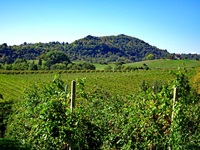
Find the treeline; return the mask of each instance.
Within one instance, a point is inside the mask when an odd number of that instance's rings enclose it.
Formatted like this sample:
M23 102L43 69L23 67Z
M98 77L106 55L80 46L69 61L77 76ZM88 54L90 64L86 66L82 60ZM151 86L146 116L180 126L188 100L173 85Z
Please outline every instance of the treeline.
M65 53L61 51L50 51L45 54L39 55L41 56L37 59L39 60L33 60L29 61L24 58L17 58L13 63L7 64L9 63L1 64L0 65L0 69L9 70L95 70L96 68L93 64L85 62L76 64L77 63L72 63L71 61Z
M19 45L8 46L6 43L0 45L0 64L10 64L15 62L18 58L29 60L35 60L42 55L43 55L50 51L62 51L68 56L71 61L81 61L101 63L118 62L122 61L127 62L134 62L143 60L156 59L166 58L173 59L200 59L200 55L194 54L181 54L179 55L175 54L171 54L166 50L162 50L154 46L152 46L145 42L139 39L121 34L122 35L115 36L95 37L90 35L82 39L77 40L70 44L66 42L60 43L61 42L38 43L33 44L24 42L23 44Z
M0 64L0 70L13 70L26 71L47 70L68 70L69 73L73 70L79 71L84 70L96 70L96 66L91 63L86 62L80 63L74 63L68 58L66 54L61 51L52 51L48 52L44 55L40 56L38 60L33 60L29 61L23 58L17 58L13 63L9 64ZM113 71L128 71L143 70L147 70L151 69L144 63L142 66L136 67L138 66L124 66L125 62L117 62L113 64L115 65L108 65L101 71L108 71L106 72ZM6 74L11 72L7 72L1 71L0 73L4 73ZM21 73L19 72L14 72L17 73Z

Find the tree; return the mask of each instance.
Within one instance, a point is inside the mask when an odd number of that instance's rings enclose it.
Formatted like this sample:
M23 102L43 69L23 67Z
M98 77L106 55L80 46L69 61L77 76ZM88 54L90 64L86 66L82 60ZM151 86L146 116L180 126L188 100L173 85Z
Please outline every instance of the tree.
M82 69L85 70L95 70L96 68L93 64L87 63L86 62L82 64Z
M28 64L27 60L25 59L17 58L19 59L16 59L12 66L12 69L17 70L28 70L29 65Z
M155 58L154 55L155 54L149 54L146 56L146 60L153 60Z
M67 68L67 66L63 63L58 63L51 65L50 69L53 70L66 70Z
M109 65L105 67L104 70L109 71L113 70L112 66Z
M38 63L39 66L42 66L42 60L43 59L39 58Z
M38 70L38 66L34 63L34 61L30 64L29 65L29 70Z
M6 48L8 47L7 44L7 43L3 43L2 45L5 49Z
M64 52L60 51L51 51L47 53L46 53L44 57L44 59L46 62L45 61L45 65L49 70L51 66L56 64L58 63L62 63L66 65L66 66L70 63L71 63L70 59L68 57Z

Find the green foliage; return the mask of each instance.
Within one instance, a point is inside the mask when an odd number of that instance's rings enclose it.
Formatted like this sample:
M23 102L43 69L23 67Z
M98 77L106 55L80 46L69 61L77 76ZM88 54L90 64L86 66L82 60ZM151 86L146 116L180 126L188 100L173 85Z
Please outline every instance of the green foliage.
M39 59L38 62L38 64L35 64L35 60L32 60L32 62L20 58L15 61L14 63L10 64L0 65L1 68L7 70L94 70L96 69L95 65L86 62L80 63L72 63L64 52L60 51L51 51L47 53L42 55ZM42 57L45 61L43 64L41 59Z
M13 107L13 113L9 120L6 132L6 137L19 140L20 143L36 149L67 149L70 142L74 145L74 149L119 149L123 150L132 149L200 149L200 120L199 116L200 112L200 106L199 95L194 92L190 87L187 76L181 70L174 74L174 81L167 84L161 83L158 80L153 82L154 86L149 86L144 90L131 95L126 94L125 96L113 95L103 89L100 85L96 85L87 91L87 79L77 79L76 106L72 114L69 107L70 93L64 93L64 82L56 78L54 82L41 87L35 86L26 92L23 99ZM173 103L173 90L175 86L179 90L177 101ZM146 85L146 81L142 84Z
M39 66L42 66L42 60L43 59L39 58L38 63Z
M95 70L96 68L93 64L85 62L81 63L75 63L68 65L68 69L73 70Z
M68 68L66 64L61 63L58 63L54 64L50 66L50 70L67 70Z
M29 150L29 147L23 146L19 141L11 139L7 139L3 138L2 140L0 137L0 146L1 150Z
M47 43L40 43L42 42L32 44L26 42L20 45L9 46L5 43L0 46L0 63L6 64L4 63L10 64L14 62L18 58L22 58L28 60L35 60L48 52L56 50L65 52L66 55L68 55L70 60L77 61L95 62L99 63L116 62L120 61L133 62L140 61L144 59L158 59L162 58L177 59L189 59L198 60L200 59L200 55L196 54L183 54L179 55L175 54L171 54L166 50L162 50L154 46L152 46L145 42L139 39L121 34L122 35L112 36L97 37L89 35L84 38L77 40L70 44L66 43L55 42L55 41Z
M157 80L152 80L154 81L150 84L148 81L144 80L143 80L140 86L140 89L145 92L149 89L152 88L152 90L156 93L160 92L162 89L163 83L162 82Z
M4 135L6 128L8 119L11 112L11 108L13 103L13 101L8 101L4 100L2 94L0 94L1 95L0 100L0 138L3 138L4 136Z
M26 59L22 59L18 58L19 59L16 59L12 66L12 69L15 70L28 70L29 65L28 64L27 60Z
M155 47L151 46L143 41L136 38L124 35L120 34L122 35L115 36L95 37L90 35L82 39L77 40L70 44L66 43L53 42L45 43L36 43L34 44L26 43L16 46L8 46L5 44L0 45L0 56L0 63L13 63L16 58L24 58L28 60L34 60L41 55L49 52L55 50L62 51L66 53L70 58L70 60L93 62L114 62L118 61L125 60L129 62L142 60L146 53L153 53L155 56L155 58L162 58L169 54L166 50L161 50Z
M155 59L154 56L154 54L149 54L144 58L147 60L151 60Z
M99 143L95 141L93 130L94 128L98 130L98 128L89 121L88 118L81 109L77 108L77 110L72 114L70 111L68 100L70 99L69 94L64 93L64 82L59 79L55 79L53 82L43 87L39 87L35 85L24 94L23 100L18 103L14 106L13 114L10 118L8 124L6 132L6 138L17 139L21 142L20 143L26 146L29 146L34 149L66 149L69 145L70 140L74 145L74 147L81 147L88 150L88 147L94 147Z
M199 98L200 98L191 88L189 84L187 76L186 77L184 71L178 71L177 73L173 73L175 74L174 87L176 87L178 91L177 96L177 100L174 102L173 119L171 127L171 132L172 130L171 136L172 142L171 140L172 148L175 149L199 149L200 147L199 139L200 135L199 133L200 125L200 118L198 114L200 114L200 109L199 111L200 103Z
M113 70L112 66L109 65L105 67L104 70L108 71L112 71Z
M173 80L173 75L169 74L168 70L143 70L135 68L135 71L123 71L119 72L118 70L111 71L93 70L90 71L86 70L84 72L81 70L42 70L32 71L2 70L0 76L0 93L3 93L4 99L9 100L19 101L22 94L25 88L29 88L33 83L39 83L42 81L46 83L53 79L54 74L61 73L61 78L67 82L69 82L77 78L81 78L86 77L87 79L86 86L86 90L89 91L93 88L93 85L98 85L108 92L113 95L119 95L123 96L125 95L129 95L138 91L143 80L150 84L149 86L154 86L153 82L156 81L162 81L163 85L169 81ZM191 78L195 75L196 69L188 69L186 74ZM191 80L189 84L192 84Z
M87 63L86 62L82 64L82 69L85 70L95 70L96 68L93 64Z
M30 64L29 65L29 70L38 70L38 65L35 64L34 61Z
M194 93L186 86L182 87L181 82L188 83L188 79L182 72L178 72L175 76L175 81L177 88L182 89L178 99L180 100L179 104L180 108L176 106L173 110L172 104L173 98L173 84L165 85L159 90L155 90L155 87L150 87L144 92L134 95L125 97L113 96L102 90L101 87L95 87L93 93L88 93L87 100L91 102L84 105L84 109L89 115L91 121L99 125L101 129L103 142L102 149L168 149L170 146L174 149L199 149L200 145L199 140L199 131L200 127L199 116L199 106L200 108L199 96ZM181 110L181 115L176 117L172 121L172 112L174 113L178 112L183 108L184 114ZM186 102L184 104L180 99L184 98ZM188 92L181 98L181 93L185 93ZM159 85L159 82L155 82L155 85ZM192 106L195 102L196 106ZM193 122L192 118L196 118Z
M56 69L56 67L59 68L60 66L59 62L60 63L61 63L66 66L70 63L71 63L70 59L68 57L64 52L60 51L51 51L49 52L44 55L44 58L45 62L44 66L50 69L50 68L53 64L54 66L52 67ZM61 68L62 70L62 67Z
M164 59L161 59L157 60L150 60L142 61L133 63L129 63L122 65L125 66L136 67L140 67L144 66L145 63L150 69L175 69L179 67L183 67L188 69L189 68L195 68L200 66L200 61L194 60L172 60Z

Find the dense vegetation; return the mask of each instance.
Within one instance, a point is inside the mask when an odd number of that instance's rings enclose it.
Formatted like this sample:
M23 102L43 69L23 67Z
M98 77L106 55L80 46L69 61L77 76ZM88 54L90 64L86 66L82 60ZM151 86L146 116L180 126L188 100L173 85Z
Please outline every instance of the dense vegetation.
M122 96L118 95L113 95L100 87L96 86L90 90L87 90L87 80L83 79L77 79L76 106L72 114L70 111L70 91L65 92L65 85L63 81L57 78L51 83L41 85L41 83L32 85L32 88L28 88L19 102L14 104L12 111L12 115L8 118L6 129L4 137L8 139L16 139L23 147L35 149L68 149L69 143L73 144L74 149L137 149L200 149L200 144L199 140L200 120L199 116L200 110L200 106L199 95L190 86L188 78L182 70L172 75L173 80L167 83L160 84L154 84L154 86L148 86L147 82L143 83L140 90L135 94L133 93ZM177 99L173 103L173 95L174 87L178 88Z
M157 59L166 57L169 53L165 50L161 50L148 44L141 40L129 36L123 35L114 36L98 37L90 36L90 35L82 39L78 40L77 40L71 44L70 55L71 55L73 60L86 60L92 62L103 62L101 63L109 62L124 61L128 62L139 61L145 59Z
M49 51L48 53L42 54L38 60L27 61L26 59L22 58L17 58L13 63L7 64L0 64L0 69L5 70L94 70L96 69L94 65L90 63L85 62L81 63L72 63L71 61L65 53L61 51Z
M165 50L161 50L139 39L124 35L101 37L88 36L70 44L55 42L30 44L26 43L16 46L9 46L5 43L0 46L0 149L68 149L70 144L76 149L147 149L151 150L156 149L200 149L200 116L199 86L200 76L196 71L195 67L199 66L199 60L200 56L196 54L170 54ZM67 89L65 85L70 83L73 79L77 79L76 106L72 114L70 110L70 103L71 95L69 90L70 86ZM188 67L188 71L180 71L174 72L174 67L180 66L180 62L183 67ZM94 62L100 63L104 68L97 70ZM177 60L172 62L168 59L184 59L186 60ZM53 82L50 82L56 73L59 77L55 76ZM130 62L134 62L142 60L144 61L132 64ZM178 93L173 93L176 86ZM169 58L161 60L157 60L161 58ZM185 59L195 59L190 61ZM154 65L150 64L154 61Z
M10 64L16 61L16 59L35 60L43 57L39 57L42 56L48 52L53 51L62 51L68 56L71 61L80 61L93 62L104 63L121 61L128 62L132 62L144 60L165 58L174 59L199 59L200 56L196 54L183 54L179 55L175 54L171 54L166 50L162 50L153 46L152 46L145 42L139 39L121 34L122 35L115 36L95 37L90 35L82 39L77 40L70 44L68 43L53 42L45 43L37 43L33 44L24 42L23 44L19 45L9 46L5 43L0 46L0 64Z

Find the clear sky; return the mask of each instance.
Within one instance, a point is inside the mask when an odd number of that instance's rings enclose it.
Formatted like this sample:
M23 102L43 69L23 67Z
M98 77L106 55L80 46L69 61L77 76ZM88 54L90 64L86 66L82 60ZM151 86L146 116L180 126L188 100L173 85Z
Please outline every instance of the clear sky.
M138 38L143 40L151 45L155 46L162 49L166 49L172 53L200 53L200 0L0 0L0 44L7 43L8 45L21 44L25 42L29 43L57 41L62 42L67 42L71 43L75 40L82 38L88 35L101 36L124 34Z

